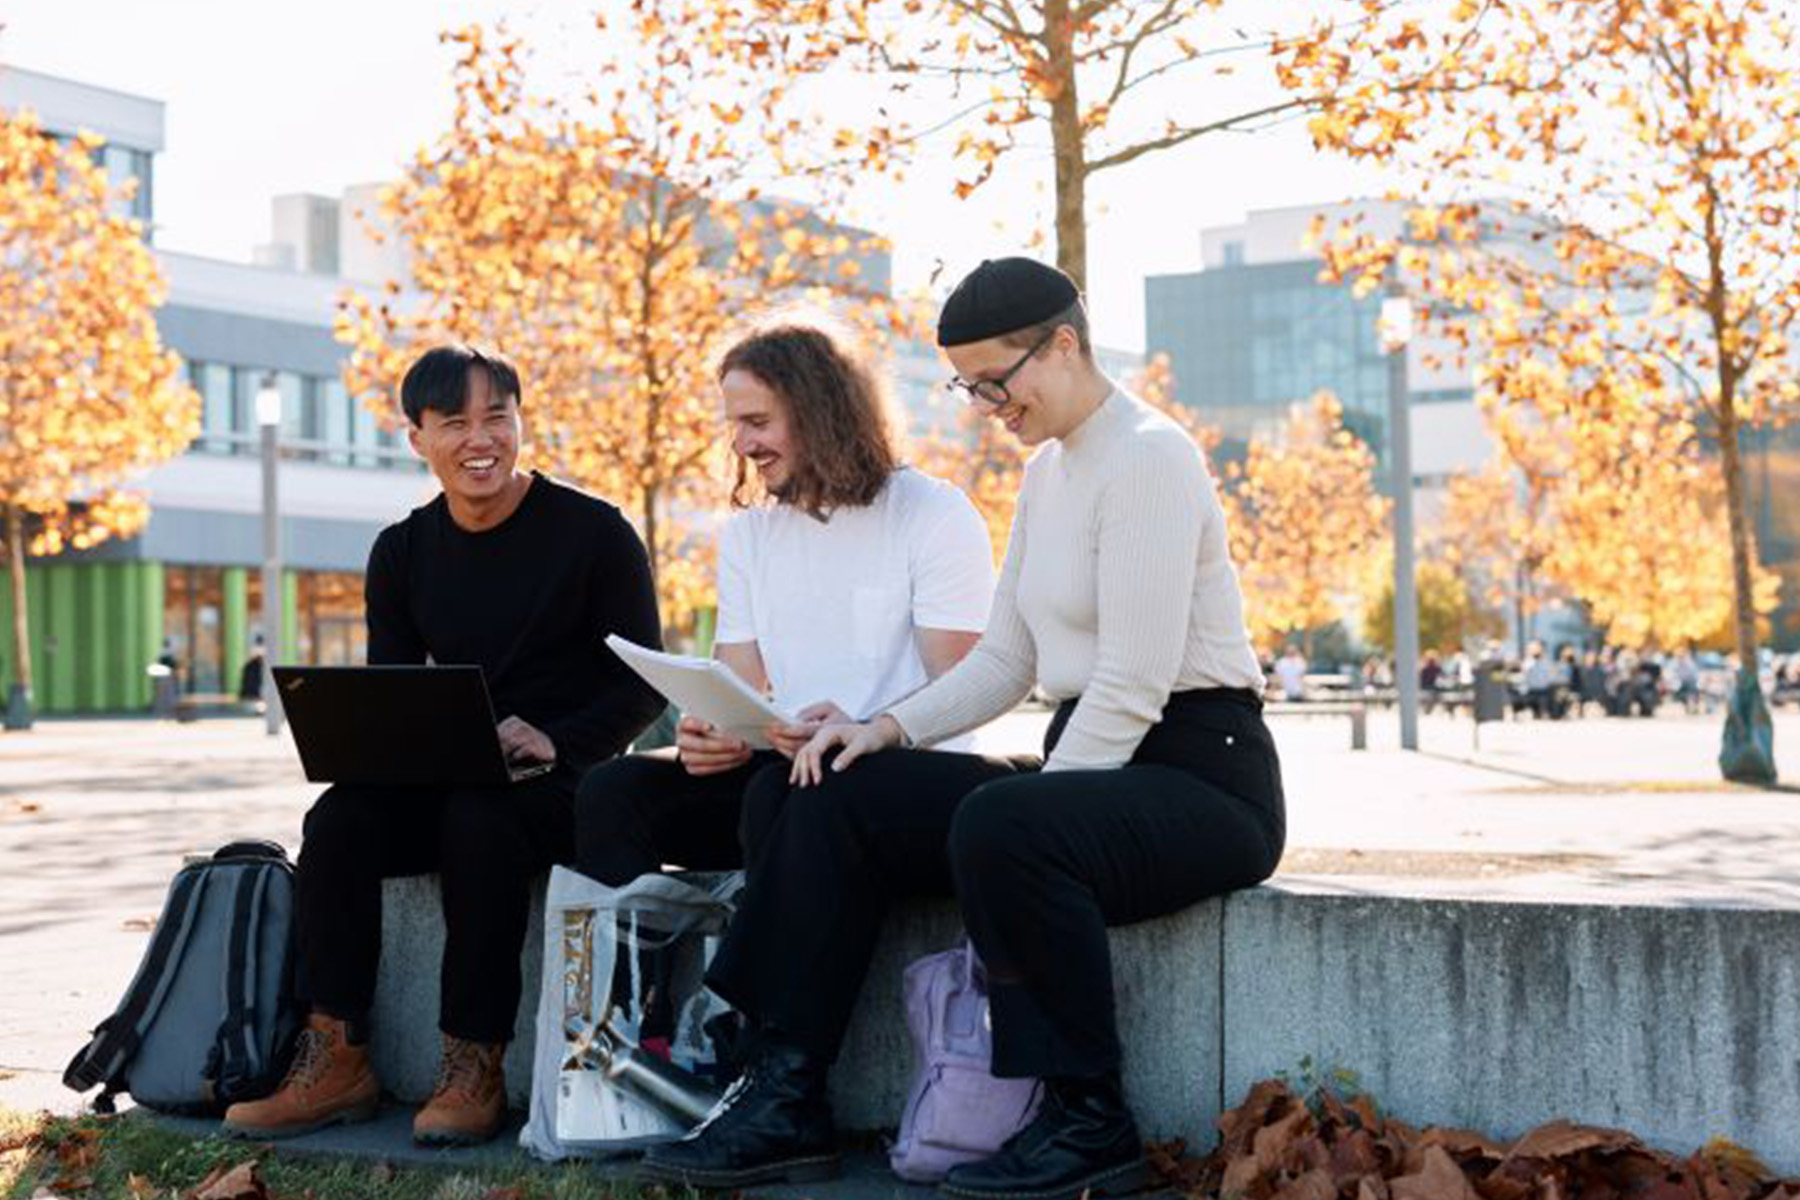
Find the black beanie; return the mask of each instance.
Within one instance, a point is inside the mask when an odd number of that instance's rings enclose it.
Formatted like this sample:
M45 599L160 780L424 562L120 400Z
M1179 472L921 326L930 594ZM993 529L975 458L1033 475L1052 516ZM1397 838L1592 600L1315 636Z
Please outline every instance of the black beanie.
M938 344L943 347L960 346L1009 333L1056 318L1077 303L1081 294L1071 278L1056 268L1022 256L985 260L959 283L944 304L938 323Z

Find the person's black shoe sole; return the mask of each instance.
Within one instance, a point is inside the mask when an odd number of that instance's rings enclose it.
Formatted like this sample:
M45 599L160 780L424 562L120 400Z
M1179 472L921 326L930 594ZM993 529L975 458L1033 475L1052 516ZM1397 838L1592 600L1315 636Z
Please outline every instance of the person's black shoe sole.
M701 1189L720 1190L741 1188L760 1184L783 1183L803 1184L828 1181L839 1177L843 1171L840 1156L833 1154L787 1159L734 1170L714 1170L683 1167L671 1164L661 1164L646 1158L639 1163L635 1175L642 1181L670 1183Z
M939 1185L939 1190L947 1194L972 1200L1077 1200L1084 1195L1098 1196L1122 1196L1142 1191L1151 1185L1150 1168L1145 1160L1139 1159L1132 1162L1116 1165L1049 1189L1017 1189L1009 1188L979 1189L955 1185L947 1181Z

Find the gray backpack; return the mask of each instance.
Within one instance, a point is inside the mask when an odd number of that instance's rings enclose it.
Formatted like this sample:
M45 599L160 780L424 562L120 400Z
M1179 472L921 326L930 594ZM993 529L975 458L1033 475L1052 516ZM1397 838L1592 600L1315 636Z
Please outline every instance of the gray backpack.
M126 1091L141 1105L169 1112L211 1114L235 1102L268 1094L281 1081L300 1021L291 988L290 946L294 906L293 870L282 847L270 841L231 842L204 860L184 866L175 877L144 958L116 1011L96 1028L92 1040L72 1058L63 1082L77 1092L104 1085L94 1109L110 1113L113 1095Z

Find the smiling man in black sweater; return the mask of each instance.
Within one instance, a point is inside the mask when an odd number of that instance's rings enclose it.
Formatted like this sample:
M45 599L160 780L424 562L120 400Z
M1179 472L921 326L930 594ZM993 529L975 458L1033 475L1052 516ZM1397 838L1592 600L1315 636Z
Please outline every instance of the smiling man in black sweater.
M396 875L440 872L446 925L439 1018L445 1052L434 1096L414 1120L417 1141L450 1144L486 1140L503 1127L506 1109L501 1059L513 1032L532 877L573 857L573 795L587 768L620 752L660 712L663 702L602 644L608 633L659 646L661 629L643 543L615 506L516 467L521 432L519 376L502 358L455 345L428 351L408 371L401 390L411 444L440 480L441 495L380 534L371 553L365 584L370 663L474 663L483 667L509 759L554 764L551 772L507 787L443 791L332 786L306 817L297 875L297 987L311 1011L289 1075L275 1095L231 1107L224 1123L231 1132L265 1139L373 1116L380 1089L367 1057L367 1024L380 952L381 880ZM430 754L431 746L395 745L395 754Z

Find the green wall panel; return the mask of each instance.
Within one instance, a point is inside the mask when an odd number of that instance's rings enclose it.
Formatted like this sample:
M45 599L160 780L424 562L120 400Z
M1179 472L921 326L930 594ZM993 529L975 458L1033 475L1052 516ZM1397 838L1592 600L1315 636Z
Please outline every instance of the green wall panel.
M44 714L132 712L148 707L152 687L145 669L160 651L163 620L163 571L160 563L110 562L106 563L37 563L27 568L28 637L32 648L34 708ZM0 658L0 690L13 681L10 583L0 567Z
M125 710L132 706L131 677L134 667L141 672L142 664L135 661L134 633L138 623L132 607L129 583L132 563L107 564L105 583L107 620L111 641L111 667L106 673L106 682L103 694L103 706L109 710Z
M271 664L284 664L298 661L299 624L298 603L298 578L294 571L284 571L282 577L282 597L281 652L279 656L274 656L273 648L269 650Z
M45 652L45 624L47 616L45 569L40 566L26 569L28 637L31 643L33 694L34 705L41 707L47 672L47 656Z
M0 558L0 689L9 690L16 677L14 658L14 637L12 621L12 589L9 566Z
M72 711L97 711L103 709L103 679L110 665L111 649L108 636L102 624L105 613L106 564L93 564L73 576L76 644L71 649L74 688L71 703Z
M247 654L248 640L247 568L242 567L225 567L222 572L222 613L221 617L223 664L222 682L225 690L235 692L241 669Z
M138 590L135 609L140 624L138 662L147 665L160 654L164 633L165 580L163 564L157 561L136 563L136 586ZM135 679L137 703L132 707L147 707L151 701L152 685L149 676L140 669Z

